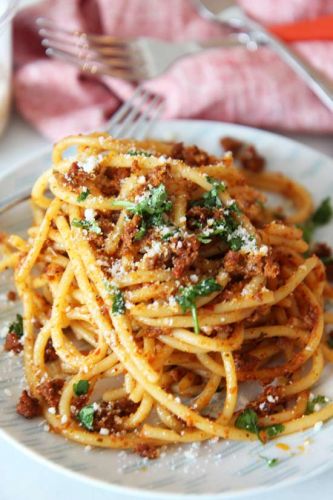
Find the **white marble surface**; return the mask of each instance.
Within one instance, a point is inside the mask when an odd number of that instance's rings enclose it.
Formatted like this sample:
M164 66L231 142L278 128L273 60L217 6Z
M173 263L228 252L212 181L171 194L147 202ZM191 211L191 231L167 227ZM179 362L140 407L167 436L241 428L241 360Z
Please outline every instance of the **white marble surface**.
M15 500L19 499L32 500L69 500L73 499L88 500L101 500L106 498L110 500L123 500L131 498L117 494L113 495L109 492L86 484L60 473L45 465L38 462L24 454L13 445L8 443L0 435L0 471L1 475L0 488L0 500ZM47 141L38 134L19 118L15 114L5 134L0 140L0 170L8 170L24 157L32 156L47 145ZM285 500L313 500L319 491L321 500L328 500L332 498L333 482L332 470L320 476L287 489L278 490L272 493L255 496L256 500L280 500L282 495ZM333 157L333 144L332 137L310 136L296 134L292 137L320 150ZM244 500L250 497L244 496Z

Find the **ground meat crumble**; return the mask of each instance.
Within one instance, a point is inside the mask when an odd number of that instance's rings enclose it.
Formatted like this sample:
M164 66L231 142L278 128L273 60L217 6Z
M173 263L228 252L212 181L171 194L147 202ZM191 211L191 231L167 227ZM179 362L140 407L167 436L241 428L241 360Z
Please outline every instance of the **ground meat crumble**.
M253 145L243 142L231 137L225 137L220 140L222 146L225 151L231 151L235 159L239 161L241 166L246 170L256 173L260 172L264 170L266 161L265 158L261 156Z
M134 452L138 454L140 456L144 458L153 459L157 459L160 455L160 448L155 446L144 443L140 443L134 448Z
M45 352L44 356L45 362L50 362L54 361L58 359L58 356L54 348L52 343L52 339L50 338L47 343L46 345Z
M61 395L61 391L65 382L63 379L58 378L50 380L47 380L38 386L38 390L39 394L43 397L48 407L52 407L57 409L60 399Z
M16 412L27 419L31 419L40 415L41 413L41 407L37 398L35 398L29 395L28 391L24 390L22 393L18 403L16 407Z
M8 334L6 335L4 347L5 351L11 351L17 354L21 352L23 350L23 346L19 337L13 332L8 332Z

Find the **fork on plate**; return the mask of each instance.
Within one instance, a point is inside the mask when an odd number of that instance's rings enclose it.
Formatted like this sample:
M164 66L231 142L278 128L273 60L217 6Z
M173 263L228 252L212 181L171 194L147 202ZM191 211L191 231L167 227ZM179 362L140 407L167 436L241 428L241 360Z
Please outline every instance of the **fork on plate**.
M105 130L115 138L131 138L141 139L145 138L153 126L162 115L164 108L164 98L153 94L140 86L135 91L129 100L126 101L114 114L105 127ZM1 200L0 203L0 215L10 209L22 202L30 198L32 186L29 185Z
M78 66L81 71L96 75L106 75L131 81L140 81L154 78L162 74L175 62L182 57L192 55L208 49L236 46L241 43L246 45L250 48L256 48L256 45L246 33L234 33L222 38L203 41L168 42L153 38L143 37L128 39L104 35L87 34L82 32L66 30L56 25L50 20L40 17L37 21L43 46L46 47L46 54L51 57L57 58Z

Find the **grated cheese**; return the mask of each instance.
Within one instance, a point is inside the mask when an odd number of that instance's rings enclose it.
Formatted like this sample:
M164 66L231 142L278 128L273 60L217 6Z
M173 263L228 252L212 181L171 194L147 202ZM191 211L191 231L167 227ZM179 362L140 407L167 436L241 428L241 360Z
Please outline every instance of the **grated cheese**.
M94 222L95 220L96 213L94 209L88 208L86 208L84 213L85 215L85 219L90 222Z

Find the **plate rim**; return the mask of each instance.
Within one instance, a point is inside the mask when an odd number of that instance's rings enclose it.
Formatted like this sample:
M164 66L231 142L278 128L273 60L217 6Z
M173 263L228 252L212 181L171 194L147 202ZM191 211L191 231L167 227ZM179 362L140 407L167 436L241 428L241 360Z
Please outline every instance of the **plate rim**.
M95 486L102 490L128 495L134 497L165 500L169 499L176 500L192 499L197 500L206 500L210 499L219 500L230 498L235 499L279 490L307 481L333 468L333 458L324 464L307 473L306 477L298 474L290 478L280 481L269 486L265 485L253 486L246 488L214 493L180 493L145 489L113 483L86 475L82 472L75 471L52 460L41 453L22 443L0 426L0 436L8 443L35 461L69 478ZM158 128L166 126L171 128L176 125L210 127L221 126L230 128L231 134L239 132L254 133L268 137L274 140L284 141L318 157L333 164L333 158L326 154L293 138L287 137L276 132L269 131L254 127L219 121L207 120L172 119L158 121ZM49 144L32 153L28 157L16 161L14 165L0 173L0 183L10 176L35 160L41 159L43 155L51 154L53 145ZM151 133L152 137L156 134Z

